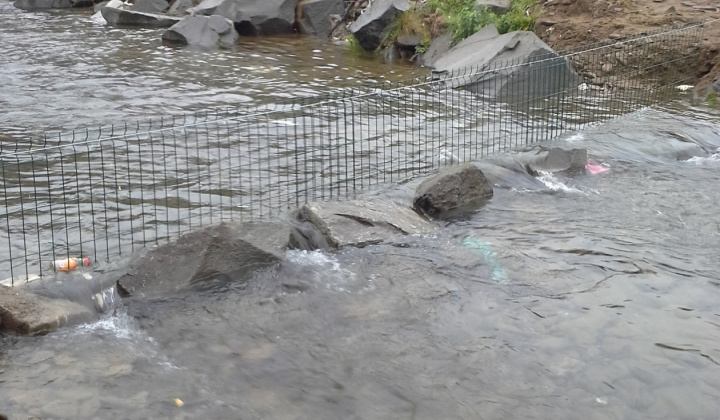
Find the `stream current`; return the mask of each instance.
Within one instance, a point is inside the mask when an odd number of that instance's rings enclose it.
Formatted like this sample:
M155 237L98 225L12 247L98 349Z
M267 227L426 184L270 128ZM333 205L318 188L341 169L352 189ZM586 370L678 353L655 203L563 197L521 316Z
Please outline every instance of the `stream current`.
M537 185L520 187L520 179L499 179L491 202L470 217L440 225L434 235L401 238L391 243L334 252L289 250L283 263L239 283L132 305L117 299L99 322L64 329L41 337L0 336L0 412L11 419L148 418L336 419L556 419L717 418L720 408L720 188L720 114L679 100L566 135L546 146L587 148L591 158L611 168L606 173L540 176ZM159 31L110 29L92 22L87 12L26 13L4 0L0 2L0 129L4 134L23 136L240 103L270 103L277 98L323 92L332 87L412 77L418 69L349 57L329 41L305 38L246 39L233 51L206 53L169 49L159 43ZM413 182L372 193L409 201ZM501 164L523 158L520 152L492 157Z

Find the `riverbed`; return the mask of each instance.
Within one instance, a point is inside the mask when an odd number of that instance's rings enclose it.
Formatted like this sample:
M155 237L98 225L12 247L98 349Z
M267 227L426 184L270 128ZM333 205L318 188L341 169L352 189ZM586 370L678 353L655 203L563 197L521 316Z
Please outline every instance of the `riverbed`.
M242 281L152 301L125 302L116 296L99 322L68 328L38 338L0 336L0 412L12 419L27 418L460 419L535 419L716 418L720 408L720 273L718 262L720 243L720 113L680 100L567 134L544 146L587 148L590 158L610 169L606 172L540 176L537 188L522 187L512 177L497 184L491 202L467 218L437 224L435 234L400 238L384 244L333 252L290 250L282 263ZM88 12L26 13L0 2L0 73L5 84L0 94L0 130L20 138L51 130L64 130L241 103L269 103L273 98L322 92L327 88L414 77L422 69L353 57L326 40L297 38L249 39L232 51L201 53L163 47L157 31L109 29L91 22ZM408 202L415 180L368 193ZM504 166L537 152L538 147L488 158Z

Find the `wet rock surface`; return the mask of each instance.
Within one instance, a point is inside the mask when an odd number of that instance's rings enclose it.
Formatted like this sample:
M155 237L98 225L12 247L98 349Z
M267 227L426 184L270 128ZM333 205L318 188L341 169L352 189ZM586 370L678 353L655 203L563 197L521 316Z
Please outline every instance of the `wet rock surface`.
M125 10L106 6L101 9L101 14L109 26L122 27L164 28L172 26L180 21L181 18L162 15Z
M460 165L449 168L422 182L416 190L415 197L413 201L415 209L431 216L440 218L449 217L468 211L472 211L483 205L493 194L492 186L479 168L470 163Z
M221 223L221 224L191 232L181 237L176 241L150 250L130 265L128 272L117 280L118 291L123 296L146 297L160 297L190 287L193 283L219 278L230 281L241 279L258 269L270 266L283 259L290 237L290 226L282 223Z
M53 331L61 327L96 320L96 314L84 306L77 303L62 299L52 299L30 293L15 287L0 286L0 331L24 335L39 335Z
M236 24L236 28L241 35L267 35L291 33L296 16L295 12L298 0L206 0L190 10L193 14L207 16L218 15L228 18Z
M232 21L221 16L215 15L211 16L188 16L168 29L161 37L164 41L181 45L188 45L204 49L225 48L229 48L236 44L239 39L239 35L235 29Z
M381 243L399 235L427 234L433 231L433 225L416 213L409 207L400 205L388 200L380 199L369 201L317 202L307 204L300 208L294 216L299 221L308 223L325 239L328 246L335 249L351 246L359 247ZM296 243L303 242L295 238Z

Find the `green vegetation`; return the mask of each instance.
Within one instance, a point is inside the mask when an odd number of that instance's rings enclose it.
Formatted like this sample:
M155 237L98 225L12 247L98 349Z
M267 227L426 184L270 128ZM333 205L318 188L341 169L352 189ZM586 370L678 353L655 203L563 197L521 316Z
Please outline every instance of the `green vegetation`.
M400 14L384 38L380 48L390 45L403 35L418 36L421 44L416 47L416 53L423 53L427 50L433 38L447 31L451 33L454 44L468 37L489 24L493 24L501 34L517 30L532 30L536 19L542 10L537 4L537 0L510 0L511 10L507 13L498 15L492 12L487 8L478 8L475 0L428 0L426 4L416 2L412 8ZM351 54L360 56L366 53L351 34L347 39L347 48Z
M489 24L494 24L501 34L517 30L532 30L534 23L541 10L540 8L535 6L537 0L511 0L511 9L508 13L499 15L492 12L485 8L481 9L477 7L475 0L428 0L429 14L436 13L442 17L456 44Z
M351 55L359 56L363 56L368 53L359 43L355 37L351 33L346 39L346 43L345 47Z
M399 36L406 35L417 36L420 38L421 44L416 47L416 52L421 53L426 51L432 39L433 35L425 20L425 16L426 9L421 7L414 7L402 13L401 13L386 36L383 45L387 45L395 41Z
M708 106L714 109L717 109L718 101L717 94L716 92L712 92L707 96L707 100Z

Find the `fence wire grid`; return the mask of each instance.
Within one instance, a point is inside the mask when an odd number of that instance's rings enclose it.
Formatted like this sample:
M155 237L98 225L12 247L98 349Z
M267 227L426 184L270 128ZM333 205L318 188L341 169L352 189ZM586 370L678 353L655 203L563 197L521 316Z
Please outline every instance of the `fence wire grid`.
M93 262L107 261L147 245L161 244L194 229L224 221L267 219L310 201L339 199L371 187L402 180L460 162L482 159L489 154L521 148L674 98L679 85L692 83L704 24L696 24L576 51L428 75L425 79L371 88L345 90L286 103L220 110L161 118L119 126L83 129L67 134L48 134L41 138L0 143L0 189L4 196L0 219L0 280L10 284L51 274L50 262L69 257L90 257Z

